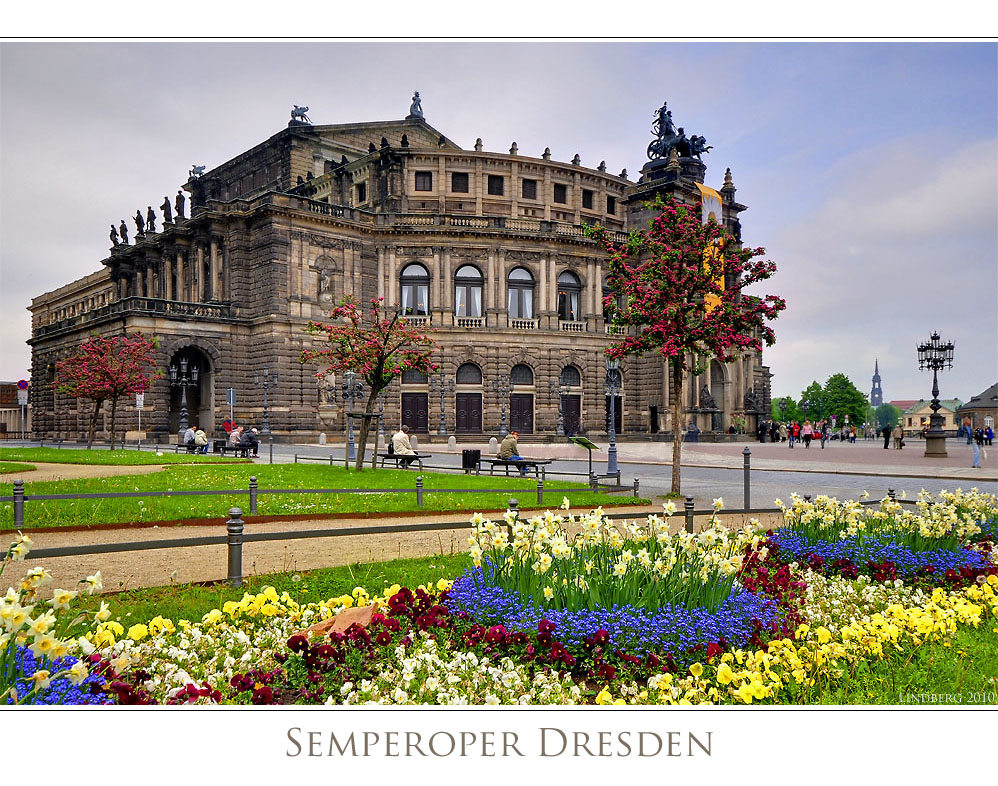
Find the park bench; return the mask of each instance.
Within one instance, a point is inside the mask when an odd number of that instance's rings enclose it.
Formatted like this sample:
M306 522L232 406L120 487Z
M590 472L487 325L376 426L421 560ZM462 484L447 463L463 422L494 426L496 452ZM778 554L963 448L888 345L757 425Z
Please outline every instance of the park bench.
M481 458L479 465L480 468L482 462L488 462L490 465L490 475L494 475L494 470L497 466L505 468L505 472L508 477L510 467L515 467L519 470L522 466L527 469L533 468L536 476L542 479L545 466L553 462L551 459L534 459L522 458L518 460L494 458Z
M415 454L400 454L384 452L380 452L376 455L381 459L381 466L384 467L386 461L391 460L395 461L396 468L402 467L402 460L409 459L417 464L421 472L423 469L422 459L429 458L432 454L415 452Z

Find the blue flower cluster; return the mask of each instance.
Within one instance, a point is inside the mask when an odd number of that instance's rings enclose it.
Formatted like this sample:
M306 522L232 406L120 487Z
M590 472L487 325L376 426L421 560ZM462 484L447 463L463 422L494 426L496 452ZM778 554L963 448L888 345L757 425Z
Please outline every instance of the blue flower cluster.
M993 543L998 543L998 515L993 515L990 519L978 521L978 524L982 531L969 539L974 542L989 541Z
M977 569L988 567L988 560L983 554L966 549L954 551L944 549L916 552L887 539L867 538L861 543L855 537L832 541L811 541L797 533L780 530L771 537L785 554L804 564L814 554L829 563L839 559L849 560L861 570L871 561L875 563L891 562L895 564L898 576L905 580L911 579L920 571L931 565L936 574L942 574L949 569L958 571L964 566Z
M31 697L29 701L34 704L51 705L100 705L113 703L113 699L101 693L94 693L93 685L102 686L105 681L102 676L91 674L79 685L75 685L64 677L52 679L49 687ZM42 667L28 647L18 646L14 654L14 664L18 694L24 697L31 688L30 677ZM72 667L78 659L67 655L44 666L53 674ZM6 704L13 704L13 700L8 697Z
M518 593L485 584L481 571L478 567L465 573L453 583L446 602L452 612L464 611L476 622L488 626L501 624L509 630L533 631L542 618L556 624L555 638L567 645L580 645L584 639L602 629L608 632L613 645L634 654L649 652L670 653L679 661L686 662L685 654L698 644L705 646L723 639L732 646L743 647L748 643L754 631L753 619L766 627L780 618L779 610L774 602L743 590L736 590L713 614L705 609L690 610L680 606L666 606L651 612L630 606L620 606L572 611L539 608Z

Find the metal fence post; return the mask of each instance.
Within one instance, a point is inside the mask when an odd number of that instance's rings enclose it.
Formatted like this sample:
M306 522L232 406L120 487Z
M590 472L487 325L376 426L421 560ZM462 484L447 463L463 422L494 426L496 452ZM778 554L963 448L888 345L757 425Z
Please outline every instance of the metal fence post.
M510 498L508 501L508 510L514 514L514 521L519 521L519 504L517 498ZM507 530L510 543L513 539L513 527L512 523L507 523Z
M417 476L416 481L416 495L417 507L422 508L423 506L423 480L422 476Z
M888 491L888 496L892 502L897 500L896 499L896 492L894 488L889 488Z
M694 533L694 497L689 495L685 497L684 507L685 517L685 531L689 533Z
M228 580L231 587L238 587L242 585L242 551L244 524L242 517L242 510L236 506L229 510L229 520L225 523L228 535L227 545L228 553Z
M13 498L14 528L19 530L23 528L24 524L24 484L23 480L15 480L13 484Z
M537 483L537 498L538 504L543 504L543 491L544 485L542 479L538 478Z
M639 495L639 479L635 478L633 482L633 495L636 499Z
M751 509L750 500L750 462L751 450L747 445L743 451L744 491L744 501L743 506L745 510Z
M250 515L257 515L257 496L258 484L256 476L251 476L249 482Z
M806 503L810 503L811 499L811 495L809 494L805 494L804 497L804 499Z

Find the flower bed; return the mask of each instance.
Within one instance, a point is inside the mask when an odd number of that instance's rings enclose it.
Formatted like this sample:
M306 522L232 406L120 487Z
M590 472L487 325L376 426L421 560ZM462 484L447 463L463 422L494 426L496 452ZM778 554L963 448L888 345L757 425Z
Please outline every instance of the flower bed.
M879 579L867 571L853 578L794 559L778 534L767 541L758 532L721 533L714 526L694 536L670 534L665 517L611 530L598 512L581 517L552 513L523 522L511 515L505 524L492 525L475 516L480 566L455 580L411 589L393 585L375 597L363 589L322 603L302 604L272 588L224 604L196 621L155 619L125 627L100 610L84 618L77 629L62 619L72 599L59 590L51 602L37 600L45 571L36 568L0 602L4 631L0 646L7 682L0 684L0 700L47 702L89 700L122 703L344 704L805 703L827 701L852 677L883 662L907 663L924 647L946 645L964 631L998 631L998 580L987 537L997 504L978 501L986 526L968 535L985 564L976 574L931 587L931 575ZM340 630L309 630L351 607L369 611L367 619ZM582 596L565 588L581 577L611 604L585 609ZM562 531L566 527L590 533L578 543ZM730 581L720 594L711 570ZM83 589L99 589L99 575L83 581ZM489 576L513 583L505 587L491 586ZM585 574L572 574L570 566L575 559ZM16 682L17 694L2 692ZM16 557L29 547L23 539Z

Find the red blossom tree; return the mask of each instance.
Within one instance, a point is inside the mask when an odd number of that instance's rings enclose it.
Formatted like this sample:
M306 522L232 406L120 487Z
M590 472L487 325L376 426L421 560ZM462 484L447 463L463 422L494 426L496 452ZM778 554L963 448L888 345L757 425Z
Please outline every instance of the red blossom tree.
M687 205L672 198L666 203L659 196L651 206L660 211L647 230L632 232L624 244L614 243L605 227L592 227L588 233L609 256L608 282L614 293L604 300L615 324L630 326L634 331L607 349L606 354L612 358L656 352L671 365L673 395L673 431L672 492L680 493L682 386L687 371L701 372L703 358L712 356L722 362L731 362L740 349L761 351L763 342L771 346L775 341L774 331L764 321L774 319L787 305L781 297L770 295L760 297L743 294L742 289L772 276L777 269L773 262L756 259L765 253L764 248L739 248L737 242L713 217L703 224L698 205Z
M87 448L92 448L98 416L105 401L111 401L111 417L110 428L111 450L115 448L117 402L121 396L146 391L152 378L160 376L162 372L150 373L149 368L155 364L154 351L158 342L146 338L140 333L128 334L116 334L105 337L94 335L81 344L76 354L57 363L56 389L71 396L93 400L94 406L88 433Z
M421 332L397 312L387 312L381 298L372 299L366 320L356 300L347 298L332 310L329 323L310 322L305 331L315 335L325 335L328 345L326 349L302 351L301 363L316 361L326 364L326 368L315 375L318 380L333 372L353 370L367 383L369 393L362 422L356 460L356 470L362 470L370 423L375 401L379 393L390 385L392 380L409 370L427 373L436 372L437 366L429 360L437 345L433 339Z

